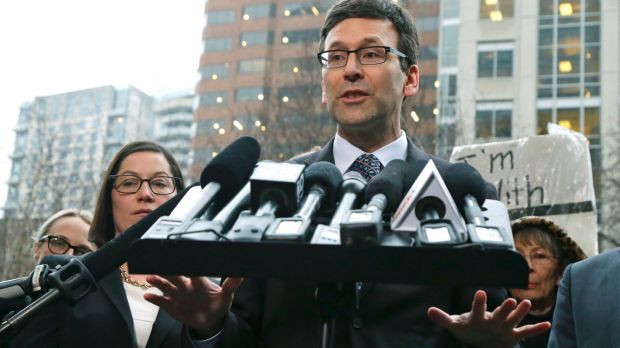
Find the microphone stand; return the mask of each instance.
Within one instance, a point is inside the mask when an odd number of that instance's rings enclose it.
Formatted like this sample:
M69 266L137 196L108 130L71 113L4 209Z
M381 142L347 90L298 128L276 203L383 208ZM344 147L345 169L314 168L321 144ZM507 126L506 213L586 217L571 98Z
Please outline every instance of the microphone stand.
M79 258L73 258L64 266L57 271L48 275L45 281L53 288L1 324L0 329L0 344L8 340L12 335L16 333L33 317L61 297L72 306L83 297L97 289L97 285L95 280L90 272Z

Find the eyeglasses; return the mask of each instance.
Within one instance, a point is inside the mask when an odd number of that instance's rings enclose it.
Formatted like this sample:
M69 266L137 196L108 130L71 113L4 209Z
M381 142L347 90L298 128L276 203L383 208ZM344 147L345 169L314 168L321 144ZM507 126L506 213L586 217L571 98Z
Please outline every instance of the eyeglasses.
M536 252L528 255L524 254L521 254L524 258L530 262L530 264L540 266L544 265L548 265L555 261L557 258L553 256L540 252Z
M177 181L181 180L180 178L167 176L157 176L146 179L133 175L110 175L110 179L114 188L120 193L125 193L129 194L138 192L140 189L143 182L147 182L152 193L158 195L168 195L174 192Z
M64 239L58 236L51 235L47 235L39 239L39 243L40 242L48 241L48 250L53 254L65 254L69 249L73 249L73 255L80 256L92 251L90 248L72 245Z
M365 47L354 50L330 50L319 52L317 56L320 64L324 68L330 69L339 68L346 66L350 53L355 53L358 62L363 65L376 65L384 63L387 59L388 52L392 53L401 58L409 59L409 57L403 53L389 46L372 46L370 47Z

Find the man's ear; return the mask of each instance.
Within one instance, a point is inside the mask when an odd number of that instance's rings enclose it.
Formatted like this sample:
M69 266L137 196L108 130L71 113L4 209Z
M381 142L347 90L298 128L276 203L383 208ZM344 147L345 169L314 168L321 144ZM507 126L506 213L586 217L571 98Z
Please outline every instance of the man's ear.
M321 80L321 89L322 91L321 96L321 100L322 104L327 104L327 99L325 89L325 85L324 80Z
M414 64L410 66L408 71L407 71L405 83L403 90L403 95L406 97L414 96L418 92L419 88L419 70L418 66Z

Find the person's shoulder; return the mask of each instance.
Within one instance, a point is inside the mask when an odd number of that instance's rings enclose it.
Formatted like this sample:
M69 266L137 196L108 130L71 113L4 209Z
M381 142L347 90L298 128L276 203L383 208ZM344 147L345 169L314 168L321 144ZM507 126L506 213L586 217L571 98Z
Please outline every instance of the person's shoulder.
M300 154L294 156L287 161L300 164L302 164L306 163L310 161L310 162L318 155L319 151L310 151L312 152L308 152Z
M570 265L574 273L577 272L589 272L593 269L600 270L609 267L620 267L620 248L615 248L596 255L592 256L584 260L574 263Z

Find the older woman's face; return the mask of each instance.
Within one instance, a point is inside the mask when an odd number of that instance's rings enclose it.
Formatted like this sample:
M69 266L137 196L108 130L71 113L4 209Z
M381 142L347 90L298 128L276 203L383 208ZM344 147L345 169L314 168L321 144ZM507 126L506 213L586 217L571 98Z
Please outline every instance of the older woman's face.
M555 297L555 289L561 279L562 273L559 269L557 258L555 258L552 251L542 246L534 240L523 241L515 240L515 246L518 252L524 256L528 263L529 268L528 289L511 289L512 295L519 299L528 299L532 301L537 301L548 300Z
M35 243L34 252L34 258L39 262L46 256L52 254L59 254L62 249L65 255L80 255L87 251L96 249L88 240L88 233L90 225L81 218L76 216L66 216L58 219L51 225L46 236L50 236L43 240Z
M112 208L115 231L115 235L121 234L128 228L157 208L176 194L176 188L173 193L165 195L157 195L152 192L147 182L143 181L138 191L134 193L121 193L113 188L111 193L112 201ZM163 176L172 176L170 166L165 157L162 153L146 151L132 153L122 161L116 174L121 175L131 175L146 179ZM158 183L151 183L155 188Z

